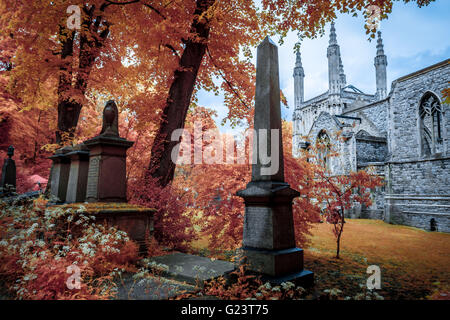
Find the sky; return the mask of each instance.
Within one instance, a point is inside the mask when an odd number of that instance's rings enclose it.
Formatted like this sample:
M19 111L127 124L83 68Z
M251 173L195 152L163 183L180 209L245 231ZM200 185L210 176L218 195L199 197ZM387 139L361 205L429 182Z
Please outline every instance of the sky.
M450 57L450 0L437 0L426 7L418 8L416 4L412 3L395 2L392 11L387 20L381 21L379 29L382 33L384 49L388 62L387 70L388 90L395 79L444 60ZM335 25L338 44L340 45L341 55L347 80L347 84L351 84L366 93L374 94L376 89L374 59L376 52L376 40L369 41L364 28L364 20L359 14L357 18L346 14L336 16ZM305 92L305 100L312 98L328 90L328 64L326 53L328 44L330 24L326 24L326 34L320 38L303 40L301 46L302 61L305 74L304 82ZM290 32L285 40L283 45L278 47L280 80L280 86L288 102L288 107L282 106L282 118L291 121L294 107L294 80L292 76L295 63L294 45L298 40L295 32ZM238 133L242 128L231 128L227 122L223 127L220 123L227 114L227 108L223 103L223 95L216 96L212 93L201 91L198 96L199 104L216 110L218 115L215 120L221 132ZM275 35L272 40L277 43L278 39ZM252 62L256 65L256 53Z

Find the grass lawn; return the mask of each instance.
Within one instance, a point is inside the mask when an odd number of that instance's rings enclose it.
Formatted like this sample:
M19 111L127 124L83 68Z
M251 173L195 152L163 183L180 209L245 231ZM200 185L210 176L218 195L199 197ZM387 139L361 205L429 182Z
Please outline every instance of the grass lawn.
M450 234L435 232L429 232L419 229L405 226L393 225L377 220L353 219L347 219L342 237L340 259L336 259L336 244L331 224L319 223L313 227L310 246L305 248L305 268L314 272L316 284L315 288L319 291L336 288L342 291L339 297L354 297L365 290L367 278L371 275L366 273L368 265L378 265L381 270L381 289L376 291L386 299L424 299L429 298L450 299ZM207 238L195 242L193 246L197 250L207 247Z
M377 292L387 299L416 299L425 298L434 293L433 298L450 298L449 292L450 266L450 234L423 231L419 229L404 226L392 225L376 220L360 220L346 219L341 245L341 259L335 259L336 244L331 225L325 223L317 224L312 231L311 245L305 249L305 268L313 271L316 275L316 288L321 289L337 288L343 291L342 296L353 296L362 291L360 284L365 285L368 275L366 271L369 265L378 265L381 270L381 289Z

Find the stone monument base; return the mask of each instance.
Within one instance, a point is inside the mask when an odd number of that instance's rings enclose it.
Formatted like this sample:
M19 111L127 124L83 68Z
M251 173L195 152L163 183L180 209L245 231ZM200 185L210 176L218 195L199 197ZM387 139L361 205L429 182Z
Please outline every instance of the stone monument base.
M126 203L104 203L97 202L93 203L77 203L61 205L62 209L69 209L78 210L82 207L86 208L79 213L89 216L95 217L95 223L105 224L108 228L112 226L127 233L130 238L139 245L139 255L146 255L147 253L146 237L153 235L153 215L156 210L154 209Z
M308 270L305 270L303 266L303 249L296 248L292 248L281 250L263 250L243 247L244 260L243 261L247 268L247 273L260 276L261 281L270 283L277 285L288 281L303 287L310 287L314 285L314 273Z
M291 282L298 286L300 286L304 288L308 288L314 286L314 272L307 270L302 270L302 271L286 275L275 277L266 275L262 275L260 279L264 283L269 282L273 285L280 285L284 282Z
M303 250L295 246L295 234L293 222L292 200L300 194L291 188L286 182L266 181L251 181L244 190L238 191L237 195L243 198L245 203L245 211L242 254L243 258L242 262L248 271L261 275L263 280L278 284L286 281L290 281L302 286L313 286L313 272L304 269L303 256Z

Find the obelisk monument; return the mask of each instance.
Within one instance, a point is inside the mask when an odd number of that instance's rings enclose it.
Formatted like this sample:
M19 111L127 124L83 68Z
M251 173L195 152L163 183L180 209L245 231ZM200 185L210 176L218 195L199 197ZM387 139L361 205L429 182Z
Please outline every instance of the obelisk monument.
M257 159L252 165L252 179L247 185L246 189L238 191L237 195L243 198L245 202L245 215L244 220L243 243L244 262L247 270L261 274L263 278L274 283L280 283L286 281L292 281L305 286L313 285L313 273L303 269L303 250L295 247L295 239L292 204L293 199L301 194L297 191L292 189L284 178L284 164L282 142L278 55L278 48L267 36L257 48L256 82L254 126L255 131L253 152Z

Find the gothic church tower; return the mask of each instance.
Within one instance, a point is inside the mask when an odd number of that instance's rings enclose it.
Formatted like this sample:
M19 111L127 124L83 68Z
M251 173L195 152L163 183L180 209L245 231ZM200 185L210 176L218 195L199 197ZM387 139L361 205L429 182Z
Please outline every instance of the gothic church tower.
M377 50L377 54L374 59L374 63L376 71L376 94L377 100L384 99L387 95L387 76L386 72L387 62L387 58L385 54L380 31L378 31Z
M301 106L304 101L304 76L305 78L304 70L302 66L301 55L299 47L296 53L296 59L293 76L294 78L294 95L295 107L293 117L293 153L295 156L298 152L298 147L302 142L302 136L306 134L302 129L303 127L302 122L301 109L300 111Z
M293 75L294 79L294 89L295 105L295 109L301 108L300 107L304 100L304 76L305 78L304 70L302 66L301 55L299 48L296 53L296 61Z
M340 97L341 89L345 86L346 78L344 73L342 61L340 53L340 48L337 42L337 38L336 33L334 22L332 22L331 25L330 34L329 45L327 49L328 67L329 89L329 100L330 104L335 105L340 105ZM334 113L340 113L340 110L334 110L333 114Z

